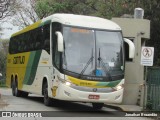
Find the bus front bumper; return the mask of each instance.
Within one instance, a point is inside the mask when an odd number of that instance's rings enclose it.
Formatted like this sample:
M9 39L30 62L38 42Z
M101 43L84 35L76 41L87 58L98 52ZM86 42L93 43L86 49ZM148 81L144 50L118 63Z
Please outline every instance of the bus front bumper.
M104 103L120 103L122 102L123 94L123 90L124 90L123 88L117 91L115 91L107 93L94 92L90 92L82 91L71 88L71 87L64 84L59 84L59 85L56 90L57 91L52 91L52 93L54 96L53 98L61 100L72 101L83 102L87 102Z

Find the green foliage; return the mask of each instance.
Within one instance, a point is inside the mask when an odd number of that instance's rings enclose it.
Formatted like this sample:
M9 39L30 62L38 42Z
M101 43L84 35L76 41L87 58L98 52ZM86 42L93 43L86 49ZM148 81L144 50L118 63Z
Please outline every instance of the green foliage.
M149 1L151 0L145 0L147 1L144 0L145 18L151 20L151 40L147 41L147 45L149 46L153 46L155 48L154 59L154 64L155 66L159 66L160 64L160 51L159 53L160 49L160 28L159 30L160 26L160 2L159 0L155 0Z
M91 15L98 16L106 18L119 17L123 15L124 14L131 14L133 15L134 8L137 7L143 7L145 3L144 2L139 2L136 0L123 0L125 1L119 0L37 0L36 5L36 13L38 14L39 18L42 18L50 15L56 13L71 13L76 14ZM143 0L139 0L141 1Z
M64 12L66 13L68 11L71 4L67 2L58 2L55 0L38 0L36 3L35 9L37 14L41 19L50 15L54 13L58 13L62 12L60 13Z
M44 18L42 17L48 16L51 10L51 6L50 8L49 5L47 1L45 1L41 0L37 2L36 7L36 12L39 17L40 18Z

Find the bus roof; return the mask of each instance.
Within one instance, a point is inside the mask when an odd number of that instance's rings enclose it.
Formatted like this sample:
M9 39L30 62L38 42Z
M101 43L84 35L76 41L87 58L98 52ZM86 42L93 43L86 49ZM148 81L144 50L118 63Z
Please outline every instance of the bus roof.
M66 14L60 13L62 14L54 14L43 19L42 21L51 20L52 22L56 21L54 22L59 22L66 25L77 26L82 27L95 28L100 29L115 30L121 30L121 28L115 23L109 20L103 18L91 16L80 15L70 14Z
M16 33L13 34L12 37L20 34L31 30L36 28L46 23L48 23L48 21L53 22L58 22L63 24L66 25L81 27L94 28L98 29L115 30L121 30L121 28L115 23L109 20L103 18L91 16L80 15L70 14L66 14L60 13L58 14L54 14L45 18L44 18L33 24Z

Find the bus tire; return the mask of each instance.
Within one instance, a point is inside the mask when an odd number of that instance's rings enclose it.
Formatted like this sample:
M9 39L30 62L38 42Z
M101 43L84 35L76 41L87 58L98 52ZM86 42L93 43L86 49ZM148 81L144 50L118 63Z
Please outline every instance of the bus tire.
M18 82L14 81L13 88L14 86L14 92L16 97L20 97L21 96L21 92L22 91L18 90Z
M29 93L24 91L21 91L21 96L24 97L28 97Z
M48 95L48 85L46 81L43 87L43 91L44 99L44 104L47 106L51 106L52 102L52 100Z
M98 110L102 109L102 108L104 105L104 103L92 103L92 105L93 109Z
M15 82L12 81L11 84L12 91L12 95L15 96Z

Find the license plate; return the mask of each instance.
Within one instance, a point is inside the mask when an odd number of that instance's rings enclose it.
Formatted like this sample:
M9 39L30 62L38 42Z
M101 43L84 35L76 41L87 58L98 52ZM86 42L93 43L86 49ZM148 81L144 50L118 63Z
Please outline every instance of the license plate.
M89 95L88 98L91 99L99 99L101 97L98 95Z

